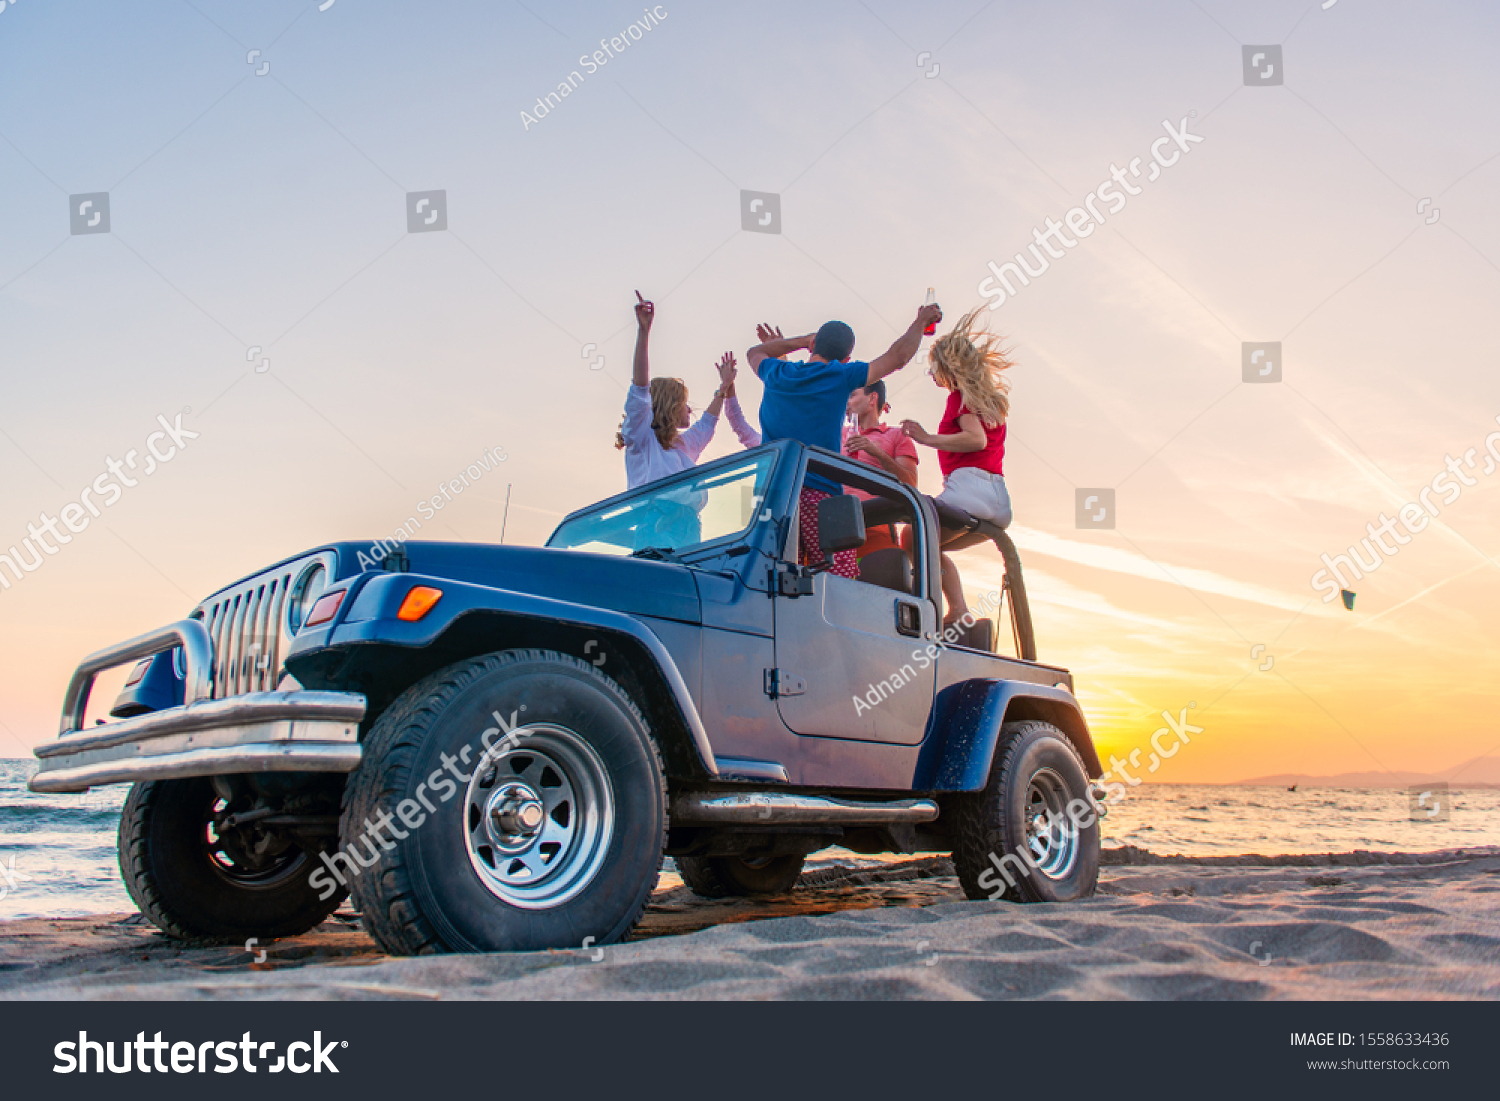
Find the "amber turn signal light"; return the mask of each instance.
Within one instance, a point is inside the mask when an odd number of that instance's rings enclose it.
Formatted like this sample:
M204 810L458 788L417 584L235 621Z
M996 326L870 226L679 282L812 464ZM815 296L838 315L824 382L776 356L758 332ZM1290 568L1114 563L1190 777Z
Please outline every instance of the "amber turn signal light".
M414 622L423 618L435 605L443 595L441 590L433 587L419 585L413 587L407 594L398 610L397 617L400 621Z
M305 621L304 627L314 627L328 622L333 619L339 608L347 590L342 589L324 595L314 604Z

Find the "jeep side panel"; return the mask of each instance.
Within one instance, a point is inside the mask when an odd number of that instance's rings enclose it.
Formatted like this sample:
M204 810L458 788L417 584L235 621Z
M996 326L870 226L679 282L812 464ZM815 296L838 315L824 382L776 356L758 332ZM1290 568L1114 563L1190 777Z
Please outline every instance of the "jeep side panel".
M463 658L500 649L535 647L558 650L589 661L602 654L608 664L613 653L619 660L607 670L638 700L658 734L665 763L672 774L710 779L718 775L714 753L686 678L661 638L637 618L613 610L414 573L365 574L349 608L328 624L301 632L287 658L287 668L308 689L333 686L366 694L374 716L405 688L427 674ZM397 612L409 589L420 584L442 589L443 596L428 615L414 623L397 619Z

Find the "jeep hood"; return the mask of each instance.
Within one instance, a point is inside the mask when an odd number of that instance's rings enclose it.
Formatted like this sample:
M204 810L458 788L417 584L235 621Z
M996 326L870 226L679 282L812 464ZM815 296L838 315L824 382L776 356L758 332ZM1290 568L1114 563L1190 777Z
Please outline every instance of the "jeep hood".
M407 572L526 593L630 614L696 623L701 622L700 601L691 569L669 563L567 550L497 545L415 541L402 544L393 553L405 555ZM386 552L367 543L343 543L330 546L339 556L338 578L351 577L367 569L379 570Z

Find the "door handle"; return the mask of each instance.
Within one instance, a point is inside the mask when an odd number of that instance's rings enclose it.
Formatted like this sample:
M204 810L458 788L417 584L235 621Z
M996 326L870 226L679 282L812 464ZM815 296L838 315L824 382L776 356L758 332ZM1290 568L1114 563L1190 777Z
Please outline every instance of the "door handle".
M920 637L922 617L920 605L912 602L897 600L896 605L896 629L899 634L911 637Z

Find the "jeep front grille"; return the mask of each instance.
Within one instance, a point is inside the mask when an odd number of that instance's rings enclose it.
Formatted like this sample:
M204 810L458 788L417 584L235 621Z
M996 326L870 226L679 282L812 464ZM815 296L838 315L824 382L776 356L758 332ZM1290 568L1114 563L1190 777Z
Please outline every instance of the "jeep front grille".
M214 595L194 612L194 617L204 622L212 643L211 699L220 699L256 692L275 691L284 674L284 658L292 638L287 619L288 601L302 574L315 564L322 563L330 581L334 575L335 563L332 552L310 555L261 574Z

